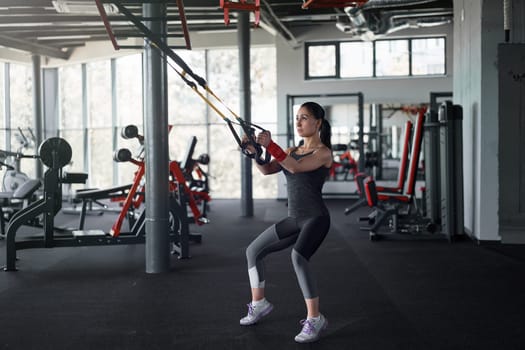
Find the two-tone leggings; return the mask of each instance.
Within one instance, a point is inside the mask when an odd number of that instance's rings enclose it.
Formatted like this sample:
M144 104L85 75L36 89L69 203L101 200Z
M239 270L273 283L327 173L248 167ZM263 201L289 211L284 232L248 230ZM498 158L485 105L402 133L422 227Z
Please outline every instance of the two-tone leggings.
M328 233L330 226L330 216L318 216L314 217L298 218L288 217L271 226L263 232L254 240L251 243L246 250L249 277L251 288L264 288L265 284L265 278L264 257L270 253L282 250L293 245L291 256L295 272L302 292L305 299L309 299L316 298L318 295L316 283L309 266L309 260L319 247Z

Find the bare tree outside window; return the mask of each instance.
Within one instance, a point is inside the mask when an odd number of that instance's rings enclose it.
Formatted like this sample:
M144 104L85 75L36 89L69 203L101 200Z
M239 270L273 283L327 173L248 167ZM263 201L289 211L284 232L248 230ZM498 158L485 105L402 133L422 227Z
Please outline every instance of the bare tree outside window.
M5 100L5 93L4 88L5 78L4 74L5 70L5 63L0 63L0 132L0 149L3 149L5 146L5 127L4 123L5 115L4 116L5 106L4 102Z
M15 151L21 148L21 139L16 137L18 128L25 129L34 127L33 118L33 112L32 99L33 89L32 68L30 65L16 64L10 64L10 98L11 126L12 130L10 142L12 150ZM33 179L36 176L35 163L33 159L21 159L21 171ZM23 153L35 154L38 145L33 145L33 147L23 149Z
M112 186L113 170L113 160L112 155L113 151L112 138L112 117L111 113L112 109L111 100L111 69L109 60L105 60L87 63L88 95L88 125L89 129L88 134L90 156L89 183L91 187L106 188Z
M84 172L84 128L82 120L83 107L82 96L82 70L80 64L63 66L58 69L59 81L59 94L60 98L59 119L60 136L66 140L72 146L72 158L70 163L66 169L71 172ZM73 185L76 188L81 186Z
M341 78L368 77L373 77L373 44L370 42L343 42L340 47L341 64L340 73Z
M328 45L313 45L307 46L308 64L308 77L335 77L336 73L336 47L333 43Z
M376 76L405 76L409 75L409 63L408 40L383 40L381 41L376 41Z

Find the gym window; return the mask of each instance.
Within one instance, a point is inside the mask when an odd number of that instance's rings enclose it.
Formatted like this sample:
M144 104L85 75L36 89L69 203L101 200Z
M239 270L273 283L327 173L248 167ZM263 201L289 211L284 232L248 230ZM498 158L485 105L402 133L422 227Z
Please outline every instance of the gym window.
M350 41L344 41L316 43L305 43L305 80L326 79L392 77L424 76L431 75L446 75L445 37L434 37L432 38L420 38L379 40L372 42Z
M306 65L308 68L307 78L335 78L337 70L337 44L313 44L306 47Z
M373 42L342 42L340 45L340 55L341 61L340 78L369 77L373 76Z
M415 39L411 40L412 44L412 75L445 75L445 38L427 38L425 39Z

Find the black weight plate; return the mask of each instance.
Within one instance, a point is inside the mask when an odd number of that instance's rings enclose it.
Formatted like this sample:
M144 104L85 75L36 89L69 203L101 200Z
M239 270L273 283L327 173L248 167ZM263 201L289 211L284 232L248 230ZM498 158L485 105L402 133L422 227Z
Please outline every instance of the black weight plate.
M72 151L71 147L67 141L61 138L57 137L53 137L44 141L40 146L38 151L41 160L43 164L50 168L58 169L68 164L72 157Z
M117 162L127 162L131 160L132 158L132 154L130 150L126 148L122 148L114 152L113 159Z
M138 129L136 125L130 125L123 127L121 131L121 136L125 139L129 139L134 138L138 136Z

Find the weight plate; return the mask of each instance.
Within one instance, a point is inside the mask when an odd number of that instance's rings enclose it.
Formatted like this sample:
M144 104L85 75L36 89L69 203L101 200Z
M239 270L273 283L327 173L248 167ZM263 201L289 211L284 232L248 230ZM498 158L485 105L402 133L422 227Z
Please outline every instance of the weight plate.
M131 160L132 158L132 154L130 150L126 148L122 148L114 152L113 159L117 162L127 162Z
M71 160L72 156L72 151L71 147L67 141L61 138L57 137L53 137L44 141L40 146L38 151L41 160L43 164L50 168L57 169L63 167L68 164Z
M134 138L138 136L138 129L136 125L130 125L123 127L121 131L121 136L125 139L129 139Z

